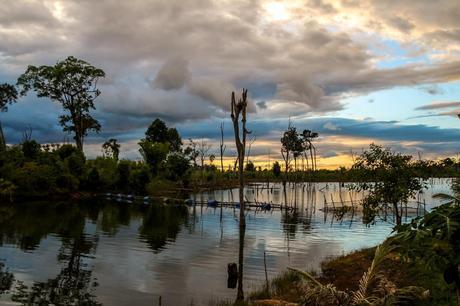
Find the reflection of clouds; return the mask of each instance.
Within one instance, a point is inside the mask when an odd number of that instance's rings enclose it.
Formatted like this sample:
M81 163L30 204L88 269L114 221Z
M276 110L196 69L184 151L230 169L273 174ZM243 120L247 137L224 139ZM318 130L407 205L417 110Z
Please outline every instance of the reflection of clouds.
M212 299L234 299L237 291L226 288L227 272L227 263L238 261L238 221L231 208L224 208L222 228L220 221L220 209L196 206L196 217L193 216L193 208L189 208L188 222L182 226L174 242L169 240L163 249L156 254L139 238L139 229L142 224L142 214L133 205L129 225L121 225L113 236L104 234L101 228L87 223L84 231L99 236L95 257L90 262L99 285L96 289L97 300L108 305L152 305L161 294L164 305L185 305L192 300L197 304L205 304ZM294 235L288 235L283 229L286 225L281 223L283 212L262 212L248 211L245 247L245 286L247 291L262 285L264 280L263 257L265 250L269 277L273 277L290 266L306 270L318 270L322 261L329 257L376 245L391 233L392 224L380 222L370 228L363 225L359 214L355 215L351 224L351 215L346 215L343 221L331 220L332 216L328 215L325 221L322 211L323 192L328 199L331 195L337 200L340 191L345 201L348 190L330 182L314 184L316 192L288 188L288 199L297 198L298 219L289 218L297 226ZM26 253L10 246L0 246L0 256L18 279L31 281L44 281L55 276L61 268L56 259L60 244L59 238L48 236L33 253ZM435 180L421 198L432 204L432 193L450 190L445 181ZM254 191L254 197L261 201L273 196L272 192ZM216 191L212 196L219 200L231 197L227 191ZM204 201L209 196L203 195Z

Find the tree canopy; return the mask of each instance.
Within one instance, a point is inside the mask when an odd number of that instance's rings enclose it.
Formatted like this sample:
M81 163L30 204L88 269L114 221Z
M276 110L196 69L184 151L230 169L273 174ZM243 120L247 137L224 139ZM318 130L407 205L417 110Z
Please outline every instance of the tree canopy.
M154 143L158 142L159 143L169 143L169 150L172 152L177 152L181 151L182 140L176 128L168 128L164 121L163 121L157 117L150 125L147 130L145 134L146 135L145 140Z
M13 85L5 83L1 84L0 85L0 111L5 113L8 109L8 105L16 102L18 97L18 93L16 89Z
M28 66L27 70L18 79L17 85L21 88L20 94L24 95L31 90L35 91L38 97L45 97L60 103L67 113L59 117L59 122L65 132L74 133L74 137L78 149L83 150L83 141L88 132L92 130L99 133L101 126L97 120L90 115L90 111L95 109L94 101L101 93L97 86L98 79L105 77L104 71L91 65L85 61L70 56L62 61L58 62L53 66Z
M377 208L384 204L392 204L396 217L397 226L401 224L401 216L398 206L399 203L407 203L409 199L413 197L424 188L423 178L419 178L412 159L412 156L394 152L388 149L371 143L369 150L364 151L352 167L360 172L362 181L358 186L358 190L367 190L369 193L364 200L364 206L372 220Z
M102 145L102 149L103 149L105 155L110 156L117 161L119 156L120 146L120 145L117 141L117 139L111 138Z

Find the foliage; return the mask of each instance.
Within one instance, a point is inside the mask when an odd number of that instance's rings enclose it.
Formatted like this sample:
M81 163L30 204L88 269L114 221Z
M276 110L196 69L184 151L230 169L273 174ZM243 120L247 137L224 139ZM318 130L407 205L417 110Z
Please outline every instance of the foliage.
M457 295L460 288L460 207L457 198L439 194L434 197L449 199L448 203L438 206L422 217L417 218L408 223L399 227L396 235L390 239L398 248L399 252L407 259L412 261L423 262L426 269L444 276L444 280L457 289Z
M29 160L32 160L37 159L37 158L41 151L41 145L37 142L34 140L26 140L28 141L24 141L21 145L21 148L25 158Z
M374 258L370 266L360 279L358 289L354 291L343 291L338 289L331 283L325 285L316 280L314 276L306 272L291 268L290 270L298 273L303 276L308 283L303 298L303 305L350 305L398 305L403 302L408 302L413 303L419 299L424 299L429 295L427 291L420 287L410 286L402 288L397 288L395 284L378 272L379 268L382 263L395 248L387 241L378 246L375 251Z
M170 180L175 181L181 180L190 168L190 164L189 161L184 154L178 153L173 153L168 156L163 168L164 173L164 177Z
M21 88L21 95L25 95L30 90L34 90L38 97L46 97L61 104L64 110L69 113L60 116L60 123L64 131L74 134L74 138L78 149L82 151L84 138L91 129L99 133L101 127L98 121L90 115L90 111L95 108L94 101L100 94L97 84L99 79L105 77L104 71L94 67L85 61L69 56L68 58L57 63L53 66L28 66L27 70L18 79L17 83Z
M166 158L169 152L169 144L160 142L152 142L144 139L139 142L140 150L139 150L146 164L150 166L153 175L157 174L161 163L166 160Z
M281 167L278 161L277 161L273 163L272 171L274 176L277 177L279 177L281 173Z
M119 153L120 149L120 145L117 141L116 139L112 138L102 144L102 148L106 156L107 156L111 157L117 161L118 161Z
M157 118L150 125L147 130L145 134L146 135L145 140L149 142L156 143L169 143L169 150L172 152L177 152L181 151L182 141L180 136L176 128L168 128L164 122L161 119Z
M16 102L18 97L18 93L16 89L13 85L5 83L1 84L0 85L0 111L5 113L8 109L8 105Z
M13 183L2 178L0 178L0 198L7 199L11 202L12 200L13 202L13 196L17 188Z
M363 205L371 222L374 218L375 214L381 205L392 204L395 212L397 225L401 225L401 215L398 207L398 203L407 203L408 200L413 197L424 188L423 178L419 178L413 166L412 156L393 152L375 144L371 144L369 150L364 151L354 164L353 168L363 174L362 181L354 187L360 191L364 190L370 193L364 198ZM371 177L372 181L368 181Z
M252 172L255 171L255 167L253 162L252 161L248 161L250 162L246 163L245 168L244 170L248 172Z

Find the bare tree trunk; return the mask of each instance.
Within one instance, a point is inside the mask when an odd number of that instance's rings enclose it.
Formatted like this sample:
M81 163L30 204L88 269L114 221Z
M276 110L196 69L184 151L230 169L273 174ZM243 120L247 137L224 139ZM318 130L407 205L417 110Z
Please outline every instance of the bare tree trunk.
M317 169L317 161L316 150L315 146L312 145L314 153L314 165L316 171Z
M316 170L315 167L314 159L313 154L312 148L310 144L310 155L311 159L312 169L314 171Z
M0 124L0 151L5 151L6 149L6 142L3 131L1 123Z
M402 221L402 217L399 210L398 203L393 203L393 205L395 216L397 226L401 225Z
M221 135L220 150L220 156L221 168L221 172L224 172L223 159L223 155L225 151L226 147L224 143L224 123L222 122L220 126Z
M245 221L244 185L244 162L246 142L246 136L250 133L246 128L247 90L243 89L242 97L236 103L234 91L232 92L231 111L231 116L234 128L235 139L238 155L239 190L240 215L239 216L239 239L238 284L237 301L241 301L244 300L243 284L243 274L244 252L244 241L246 224ZM242 125L241 129L242 139L240 139L239 117L241 113L242 116L241 121Z

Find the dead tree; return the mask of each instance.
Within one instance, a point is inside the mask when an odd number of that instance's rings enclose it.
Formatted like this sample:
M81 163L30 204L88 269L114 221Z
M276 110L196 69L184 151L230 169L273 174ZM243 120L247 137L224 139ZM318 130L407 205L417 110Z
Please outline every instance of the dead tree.
M226 148L226 145L224 143L224 122L222 122L220 126L221 135L220 148L220 156L221 168L222 174L224 171L223 160L223 156L225 152Z
M243 259L245 228L246 228L245 219L244 187L244 172L243 174L244 165L246 142L247 135L251 133L246 129L247 99L247 90L243 89L241 98L236 101L234 92L232 92L231 103L231 117L234 129L235 140L238 156L239 189L239 201L240 205L239 226L239 258L238 281L238 285L237 300L240 301L244 300L243 286L242 282L243 280ZM241 128L240 125L240 114L241 116Z
M248 145L248 149L246 159L246 164L250 163L249 162L249 159L251 151L252 144L256 141L256 135L253 135L250 139Z

